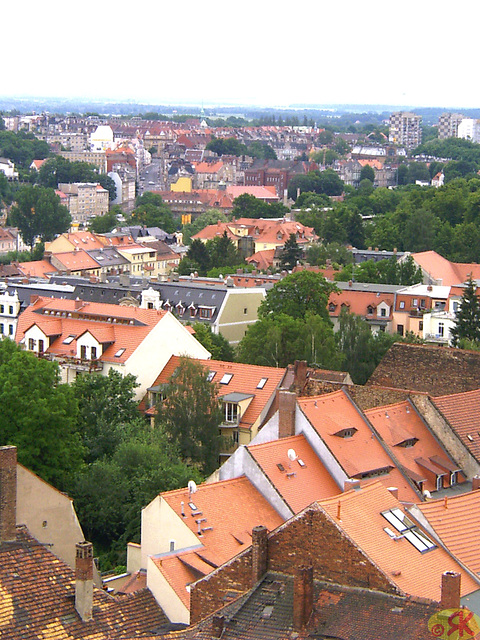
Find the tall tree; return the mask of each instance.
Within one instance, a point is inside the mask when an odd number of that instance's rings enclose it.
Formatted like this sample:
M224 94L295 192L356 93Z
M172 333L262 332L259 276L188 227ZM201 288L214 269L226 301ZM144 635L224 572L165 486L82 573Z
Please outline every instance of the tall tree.
M9 214L9 222L18 227L25 243L32 249L38 237L45 241L51 241L58 234L68 231L71 223L71 217L66 207L60 204L60 199L55 193L53 189L29 185L21 188L17 193L16 202Z
M77 424L77 430L87 451L86 458L87 462L92 462L99 458L111 456L118 445L125 436L126 426L138 416L137 405L135 398L135 389L138 385L134 376L130 374L124 376L111 368L107 376L94 373L87 374L77 377L72 387L79 406L79 416Z
M451 340L454 347L461 347L469 343L476 345L480 345L480 305L479 300L476 294L476 285L471 276L468 279L461 299L460 306L456 314L455 324L451 331Z
M164 399L157 404L156 424L167 434L168 440L177 446L183 461L188 463L197 464L204 474L212 473L218 466L221 441L219 426L222 420L221 406L217 396L217 386L208 380L208 372L200 363L186 357L180 359L180 364L170 379L163 391Z
M295 234L291 233L284 245L281 255L280 263L280 267L284 269L291 270L296 266L303 256L303 252L302 248L298 245Z
M23 350L11 340L5 339L0 342L0 401L2 408L0 416L0 445L17 445L19 461L46 480L61 490L67 489L74 475L81 469L83 462L83 448L75 428L78 410L78 406L72 387L61 383L58 364L37 357L30 352Z
M276 316L282 312L294 318L305 318L307 312L318 315L328 322L330 322L327 306L330 293L336 289L335 285L329 283L321 274L310 271L300 271L286 276L271 289L267 293L266 297L261 304L259 310L259 317L264 318L271 315Z

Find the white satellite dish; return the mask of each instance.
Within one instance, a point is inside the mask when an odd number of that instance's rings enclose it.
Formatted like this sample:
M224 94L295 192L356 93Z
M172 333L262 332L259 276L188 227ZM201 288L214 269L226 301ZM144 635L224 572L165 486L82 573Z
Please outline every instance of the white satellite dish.
M197 488L197 487L196 483L192 480L191 479L188 483L188 488L189 494L192 494L196 492Z
M290 461L295 461L297 457L296 453L294 449L290 449L287 451L287 455Z

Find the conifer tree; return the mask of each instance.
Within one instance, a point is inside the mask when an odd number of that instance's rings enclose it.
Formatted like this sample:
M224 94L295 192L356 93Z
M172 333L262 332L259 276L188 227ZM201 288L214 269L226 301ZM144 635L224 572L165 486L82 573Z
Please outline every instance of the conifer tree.
M463 293L459 309L456 314L455 325L451 331L451 335L452 345L456 347L463 347L467 342L480 347L480 305L479 300L476 294L476 285L470 274Z

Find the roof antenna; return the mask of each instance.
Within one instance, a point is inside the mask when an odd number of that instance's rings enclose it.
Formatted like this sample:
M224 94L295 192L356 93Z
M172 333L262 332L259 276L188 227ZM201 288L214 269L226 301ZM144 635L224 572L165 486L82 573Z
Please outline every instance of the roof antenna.
M290 448L287 452L287 455L289 459L289 468L291 468L291 462L295 461L298 458L294 449Z

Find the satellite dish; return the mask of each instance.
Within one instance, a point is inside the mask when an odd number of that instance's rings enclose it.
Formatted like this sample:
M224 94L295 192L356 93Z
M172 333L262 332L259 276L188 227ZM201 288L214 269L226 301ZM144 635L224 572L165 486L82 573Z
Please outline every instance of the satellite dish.
M431 499L431 495L430 491L427 490L423 490L423 495L425 499Z
M191 479L188 483L188 490L190 494L196 493L197 487L196 483L192 480Z
M287 451L287 455L290 461L295 461L297 457L296 453L294 449L290 449Z

